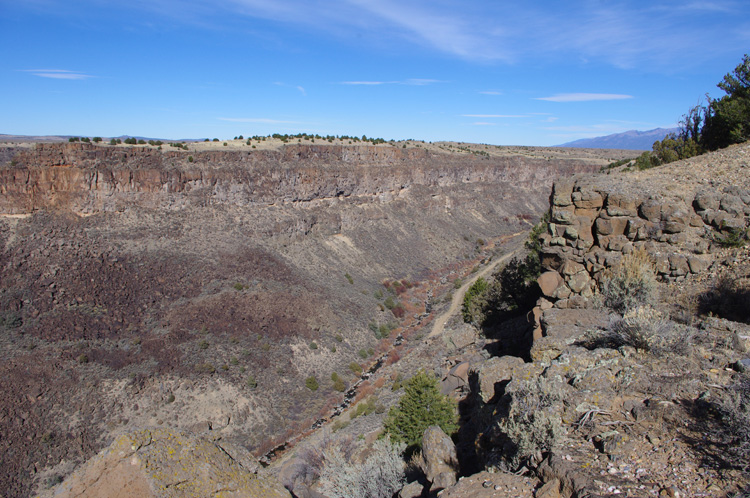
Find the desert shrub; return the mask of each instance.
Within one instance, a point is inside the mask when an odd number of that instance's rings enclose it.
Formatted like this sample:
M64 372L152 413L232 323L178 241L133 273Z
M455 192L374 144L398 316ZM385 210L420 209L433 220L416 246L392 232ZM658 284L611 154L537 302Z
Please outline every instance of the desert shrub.
M393 444L386 438L377 441L373 444L372 451L367 459L361 463L351 463L342 452L335 446L328 449L325 454L325 462L320 476L321 490L325 495L331 498L391 498L403 485L405 480L404 467L404 462L401 456L406 445L402 443Z
M198 343L199 349L203 350L208 349L210 345L208 341L204 339Z
M388 296L385 300L383 304L387 309L391 310L396 306L396 302L393 298L392 296Z
M606 330L588 331L577 344L590 349L594 349L602 347L617 348L624 346L629 346L641 351L660 355L668 353L687 354L693 342L695 335L695 329L685 325L681 325L671 321L660 312L649 306L641 306L626 312L622 318L614 317L610 322Z
M338 437L331 437L331 433L325 432L317 442L306 448L299 454L299 458L290 466L289 471L283 473L282 483L288 490L293 490L297 484L303 483L309 486L320 477L326 462L326 455L334 451L340 452L347 461L351 459L357 450L357 445L350 436ZM345 428L349 422L335 421L332 432Z
M77 358L78 363L83 364L85 364L89 362L89 359L87 355L86 354L82 354Z
M335 391L344 392L346 389L346 385L343 380L339 375L337 372L333 372L331 376L331 379L333 383L333 387Z
M350 371L356 375L360 375L362 372L362 368L360 364L356 362L350 362L349 367Z
M102 141L102 138L97 136L98 137L93 137L93 142L98 143Z
M305 386L312 391L317 391L319 387L319 384L315 376L309 376L305 381Z
M335 341L341 343L343 340L343 336L340 334L336 334L334 337Z
M195 366L196 372L201 373L203 373L212 374L216 372L216 368L210 363L206 362L207 363L198 364Z
M617 319L611 322L609 329L615 347L626 345L631 346L638 350L647 351L662 352L689 345L689 341L685 341L685 337L677 333L677 325L665 318L661 313L649 306L641 306L625 313L622 319Z
M309 344L309 348L313 350L317 350L318 348L318 347L317 343L313 341Z
M482 318L484 325L491 325L502 321L507 318L528 311L542 294L536 281L541 273L541 243L539 237L546 230L550 213L546 213L530 231L525 244L526 256L522 258L515 257L506 265L493 275L493 280L482 293L481 298L483 302Z
M406 315L406 311L405 309L401 303L399 303L391 309L392 314L397 318L402 318Z
M721 424L714 428L714 437L726 443L727 456L741 468L746 471L750 470L750 375L744 373L724 391L716 407L720 418Z
M741 228L736 227L732 228L724 228L719 232L714 233L712 237L713 242L722 247L731 248L737 248L746 246L750 240L750 235L746 228Z
M520 467L528 458L539 452L549 452L559 440L563 432L561 419L559 413L562 398L558 384L541 377L537 377L531 380L518 380L509 384L507 392L512 400L508 416L499 420L499 428L508 438L513 445L505 456L514 468Z
M117 145L118 143L118 141L116 139L112 138L109 143L109 145Z
M356 418L360 416L364 416L369 415L376 412L382 413L382 405L377 404L373 397L370 397L365 400L359 402L355 407L353 411L350 416L350 420Z
M623 257L619 265L612 270L604 280L601 286L601 297L603 305L621 314L627 310L654 303L656 298L657 284L654 264L648 253L643 249L637 249Z
M248 375L248 376L246 380L246 384L249 388L254 389L258 386L257 381L253 375Z
M349 283L349 284L353 284L354 283L353 278L348 272L346 274L345 272L345 277Z
M396 442L404 442L410 447L410 451L421 446L422 437L425 429L432 425L437 425L447 434L452 434L458 429L455 405L453 401L440 393L437 379L424 371L420 371L406 383L404 394L399 401L398 405L391 408L384 422L384 431Z
M489 286L485 278L479 277L468 289L464 296L462 311L464 322L481 324L484 320L484 310L486 303L485 294Z
M366 359L368 356L367 350L363 348L358 351L358 354L362 359Z
M193 161L194 163L194 159L192 155L188 156L188 162L192 163Z

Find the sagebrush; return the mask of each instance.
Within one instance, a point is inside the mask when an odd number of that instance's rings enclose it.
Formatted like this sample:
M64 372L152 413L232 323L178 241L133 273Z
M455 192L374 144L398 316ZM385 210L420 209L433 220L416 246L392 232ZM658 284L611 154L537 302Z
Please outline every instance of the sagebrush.
M321 491L330 498L391 498L405 483L404 462L402 455L406 447L406 443L398 443L394 444L387 437L374 443L369 457L361 463L352 462L336 445L326 449L323 467L320 476Z
M534 380L522 381L513 381L508 387L508 393L512 399L508 416L500 420L499 428L514 445L505 457L513 468L517 468L538 452L548 452L555 446L563 433L562 423L560 415L562 397L559 384L537 376Z
M640 248L633 251L629 254L623 256L619 264L603 280L600 291L603 305L621 314L628 310L640 306L654 304L657 296L657 282L654 262L651 257L644 249Z

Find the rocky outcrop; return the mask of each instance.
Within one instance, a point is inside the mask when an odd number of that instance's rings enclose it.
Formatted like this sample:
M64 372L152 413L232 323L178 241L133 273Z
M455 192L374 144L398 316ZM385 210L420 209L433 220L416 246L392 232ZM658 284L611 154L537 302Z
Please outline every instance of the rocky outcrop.
M680 281L688 275L703 272L712 262L710 249L717 239L732 237L745 231L750 223L750 178L746 170L750 146L743 145L659 169L638 173L623 172L612 175L559 180L554 184L546 233L542 235L542 262L545 270L538 282L545 296L559 308L578 308L586 306L609 269L618 264L622 256L642 247L653 257L657 274L665 281ZM727 169L723 175L725 164L740 161L739 169Z
M108 448L81 467L47 495L59 498L69 497L114 498L150 498L200 496L257 498L292 497L278 482L269 477L257 475L252 465L248 468L247 463L253 461L251 456L239 448L202 438L189 436L164 429L140 430L119 436Z
M39 144L33 149L21 149L0 171L0 214L20 214L47 208L67 209L82 213L123 210L130 206L170 209L221 204L243 206L263 206L361 196L375 197L396 195L403 190L420 186L439 187L480 182L503 182L542 183L555 177L595 169L597 164L581 159L561 159L551 163L543 157L506 156L487 159L436 153L418 148L403 149L390 146L343 146L289 145L277 150L241 151L162 151L151 148L113 148L80 143L64 144Z

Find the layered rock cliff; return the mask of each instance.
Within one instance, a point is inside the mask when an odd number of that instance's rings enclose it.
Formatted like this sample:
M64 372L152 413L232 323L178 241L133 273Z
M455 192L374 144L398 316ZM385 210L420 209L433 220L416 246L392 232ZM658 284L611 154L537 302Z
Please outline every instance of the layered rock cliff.
M552 162L542 157L510 156L490 159L433 153L419 148L402 149L390 146L340 146L290 145L277 150L247 151L162 151L152 148L112 148L87 144L38 144L35 149L18 151L0 172L0 213L19 214L47 208L62 208L85 214L106 211L119 211L131 206L166 209L223 204L242 206L260 206L331 199L342 197L396 195L403 190L417 186L444 187L458 184L509 182L519 184L543 185L554 177L598 169L603 160L573 158Z

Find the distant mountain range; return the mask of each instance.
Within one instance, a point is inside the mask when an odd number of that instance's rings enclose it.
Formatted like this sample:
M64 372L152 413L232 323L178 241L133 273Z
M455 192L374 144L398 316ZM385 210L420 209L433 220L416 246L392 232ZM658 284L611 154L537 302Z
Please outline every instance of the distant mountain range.
M611 149L644 150L651 150L654 142L661 140L669 133L679 133L679 128L658 128L648 131L642 131L632 130L621 133L613 134L605 136L578 140L559 145L557 147L584 148Z

